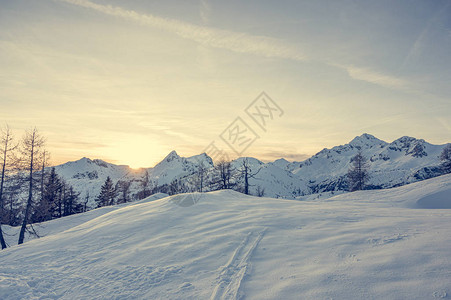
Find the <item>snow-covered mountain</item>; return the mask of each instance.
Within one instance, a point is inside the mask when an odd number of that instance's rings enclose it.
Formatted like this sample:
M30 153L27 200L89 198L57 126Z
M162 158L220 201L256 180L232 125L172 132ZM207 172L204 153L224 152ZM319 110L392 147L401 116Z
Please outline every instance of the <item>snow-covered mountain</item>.
M36 299L443 299L451 293L450 280L451 261L449 257L451 242L450 227L451 209L451 174L391 189L353 192L329 198L298 201L267 198L257 198L228 190L200 194L161 195L153 196L140 202L106 207L46 222L34 227L44 237L29 241L19 246L14 246L19 228L5 226L6 237L11 247L0 252L0 300Z
M292 172L299 178L308 182L312 192L318 192L347 189L346 174L352 158L360 151L368 160L370 167L370 177L369 185L375 188L386 188L398 186L441 175L439 155L446 145L433 145L422 140L409 137L402 137L390 143L381 140L369 134L364 134L353 139L350 143L328 149L324 149L312 157L302 162L294 162L287 165L286 169Z
M369 134L364 134L355 138L347 144L323 150L303 162L290 162L282 158L272 162L266 163L254 158L239 158L233 161L232 165L237 169L241 167L243 160L247 159L253 172L258 172L250 181L252 194L256 194L257 189L264 189L265 195L270 197L292 199L314 193L343 190L347 190L346 173L350 165L351 158L360 151L369 160L371 177L369 184L373 188L389 188L441 175L439 156L445 145L432 145L423 140L409 137L402 137L389 144ZM119 166L97 159L93 160L86 158L56 166L56 171L62 176L80 192L82 198L89 191L91 206L107 176L111 177L113 181L124 180L131 181L131 193L139 190L139 185L146 171L154 185L170 184L175 178L187 182L201 162L207 168L213 168L213 160L205 153L187 158L179 156L176 151L172 151L159 163L153 168L134 170L126 166Z

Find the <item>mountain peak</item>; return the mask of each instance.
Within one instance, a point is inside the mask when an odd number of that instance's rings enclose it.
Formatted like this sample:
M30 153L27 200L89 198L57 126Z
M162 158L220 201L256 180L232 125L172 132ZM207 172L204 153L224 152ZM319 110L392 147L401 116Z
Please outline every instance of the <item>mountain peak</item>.
M164 161L170 162L175 159L180 158L180 157L175 150L173 150L164 158L163 162Z
M200 154L192 156L187 158L187 162L188 161L197 165L202 164L206 165L204 166L210 165L208 166L213 166L213 161L211 157L209 156L208 156L205 152Z
M371 146L376 145L385 144L387 143L383 141L370 134L366 133L363 133L363 134L354 138L349 144L353 146L361 146L366 145Z

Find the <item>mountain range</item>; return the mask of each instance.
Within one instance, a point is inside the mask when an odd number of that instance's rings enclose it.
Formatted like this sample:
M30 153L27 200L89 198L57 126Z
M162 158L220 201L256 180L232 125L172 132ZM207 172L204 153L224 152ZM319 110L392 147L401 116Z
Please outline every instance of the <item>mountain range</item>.
M307 195L327 192L331 193L347 190L346 174L350 166L351 158L360 152L367 158L370 168L370 179L367 187L371 189L390 188L442 175L439 156L446 145L433 145L422 139L404 136L390 143L384 141L365 133L346 144L323 150L303 161L298 161L291 162L283 158L270 162L265 163L255 158L240 157L232 161L232 166L237 169L241 167L243 159L247 159L254 173L258 171L254 178L250 179L250 190L254 195L257 190L264 190L265 196L277 198L294 199L301 199ZM182 182L189 182L189 179L196 171L200 162L209 170L214 166L213 160L205 153L190 157L180 157L176 151L172 151L159 163L152 168L144 168L136 170L124 165L117 165L98 159L85 158L55 166L56 172L81 193L81 197L89 196L88 205L95 206L94 198L99 194L101 186L108 176L115 182L123 179L131 182L131 193L137 192L147 171L150 180L156 185L169 184L176 179Z

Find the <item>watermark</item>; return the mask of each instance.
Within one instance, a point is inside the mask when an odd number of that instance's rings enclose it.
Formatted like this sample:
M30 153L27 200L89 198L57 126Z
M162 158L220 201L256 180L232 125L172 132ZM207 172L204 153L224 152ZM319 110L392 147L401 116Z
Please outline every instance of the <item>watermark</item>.
M213 141L201 152L207 154L211 157L213 161L223 160L227 161L229 160L229 156L228 155L222 148L218 148L215 143L215 141Z
M280 106L274 101L264 92L262 92L245 110L246 114L264 131L266 132L266 128L269 123L273 120L275 116L281 117L284 113Z
M252 122L247 122L239 115L225 128L219 136L220 140L224 142L231 151L240 157L245 153L254 142L260 138L258 131L266 132L268 127L276 118L280 118L284 113L280 106L264 92L263 92L244 109L245 115ZM219 146L216 140L212 140L202 152L207 154L213 161L230 161L229 153ZM175 197L173 202L182 207L188 207L194 205L200 200L202 193L191 193L189 194L180 194ZM197 165L201 166L202 162L198 157Z
M256 132L240 117L237 117L219 136L229 147L233 151L239 156L241 156L256 140L260 138Z
M247 123L241 116L237 116L234 121L229 124L219 136L222 141L227 145L229 149L237 155L242 156L247 149L260 137L256 130L266 132L268 125L276 119L283 116L284 112L278 104L263 91L259 96L250 103L244 110L245 113L254 123ZM210 156L213 160L229 160L227 153L224 149L220 148L212 141L204 150L203 152ZM255 129L249 124L254 124Z

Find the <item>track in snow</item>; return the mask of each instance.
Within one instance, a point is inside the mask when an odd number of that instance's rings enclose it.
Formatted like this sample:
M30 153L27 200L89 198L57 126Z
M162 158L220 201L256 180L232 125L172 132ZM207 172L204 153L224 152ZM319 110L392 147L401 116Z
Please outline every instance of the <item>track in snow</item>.
M218 281L209 300L230 299L237 299L239 290L244 277L249 271L251 266L250 259L254 251L264 236L266 231L266 228L256 234L251 231L235 250L226 265L222 269L218 277Z

